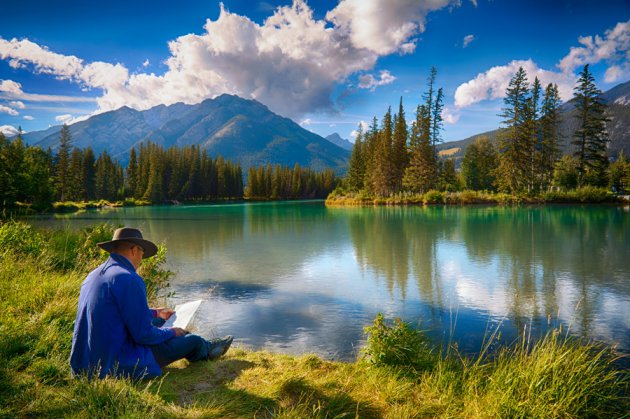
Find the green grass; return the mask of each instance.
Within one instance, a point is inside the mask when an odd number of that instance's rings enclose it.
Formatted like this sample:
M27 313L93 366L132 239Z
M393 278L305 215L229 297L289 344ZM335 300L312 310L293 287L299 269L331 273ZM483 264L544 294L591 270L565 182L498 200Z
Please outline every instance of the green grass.
M628 371L615 370L611 364L615 356L611 349L569 337L557 329L538 342L523 340L519 344L471 358L462 355L452 348L445 352L433 347L425 337L400 320L390 324L380 315L368 329L368 342L361 359L354 363L331 362L313 355L291 356L235 347L218 361L191 364L186 361L179 361L164 369L165 377L147 382L116 379L90 381L71 378L68 361L79 287L86 273L104 257L92 244L111 233L111 227L99 226L77 233L37 231L24 223L0 224L0 365L0 417L231 417L235 418L268 417L293 418L322 417L621 417L629 412ZM147 269L156 291L169 279L158 261Z
M587 186L576 190L548 192L537 195L515 195L495 192L466 190L454 192L447 192L431 190L423 194L401 192L388 197L376 197L363 191L355 192L335 190L326 198L326 206L361 206L384 205L469 205L480 204L503 205L560 203L589 203L622 202L607 189Z

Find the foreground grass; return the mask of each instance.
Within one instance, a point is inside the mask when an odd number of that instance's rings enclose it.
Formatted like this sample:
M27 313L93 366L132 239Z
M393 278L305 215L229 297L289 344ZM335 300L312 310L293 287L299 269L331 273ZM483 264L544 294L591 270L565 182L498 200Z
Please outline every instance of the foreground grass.
M5 224L0 229L0 308L3 315L0 325L0 417L42 416L105 417L117 416L140 417L390 417L621 417L629 411L627 371L614 370L610 365L615 356L610 350L566 337L557 330L536 344L526 342L500 350L492 355L468 359L451 350L447 356L432 349L422 337L402 322L389 325L379 316L370 330L369 345L364 359L355 363L330 362L313 355L292 356L235 348L219 361L190 364L182 360L166 368L163 379L149 382L112 379L91 382L70 377L68 362L73 324L80 284L86 273L103 256L90 252L91 244L112 231L100 226L77 235L37 232L22 224ZM149 274L160 276L159 268L152 266Z
M384 205L430 205L434 204L459 205L489 204L494 205L540 204L553 203L590 203L623 202L621 198L615 196L605 188L598 188L587 186L575 190L547 192L537 195L516 195L494 192L469 190L454 192L447 192L431 190L423 194L408 193L402 192L389 197L379 197L363 192L346 191L338 189L332 192L326 199L326 206L361 206Z

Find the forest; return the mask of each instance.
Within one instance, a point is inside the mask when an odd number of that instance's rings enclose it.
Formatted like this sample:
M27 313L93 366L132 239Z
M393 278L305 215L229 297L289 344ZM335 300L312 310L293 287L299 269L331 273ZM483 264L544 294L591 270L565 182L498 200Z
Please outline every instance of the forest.
M574 93L579 128L570 142L573 154L562 155L563 138L559 135L561 102L557 85L550 84L543 88L538 78L530 85L525 70L521 67L512 78L506 91L501 117L503 122L496 145L485 137L480 137L466 149L460 170L456 170L454 160L440 156L436 146L442 142L443 89L436 87L436 68L431 70L423 100L416 108L415 117L409 130L401 97L398 112L392 115L391 106L379 124L376 116L366 133L359 127L350 162L348 173L341 190L334 191L338 195L358 195L366 197L387 197L441 191L451 192L464 190L497 192L518 195L535 196L554 190L566 191L584 187L612 188L615 192L622 192L630 185L630 165L622 152L616 161L611 163L607 154L608 135L606 131L606 106L602 101L593 77L587 64L580 74Z

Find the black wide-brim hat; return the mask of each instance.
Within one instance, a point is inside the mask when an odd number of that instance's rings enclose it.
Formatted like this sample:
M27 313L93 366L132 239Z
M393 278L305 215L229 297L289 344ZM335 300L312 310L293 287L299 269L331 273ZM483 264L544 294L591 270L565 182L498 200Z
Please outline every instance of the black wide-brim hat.
M156 254L158 249L156 245L152 242L143 238L141 231L135 228L123 227L115 230L112 240L105 242L98 243L97 245L104 250L110 253L113 251L115 242L128 242L133 243L143 248L144 252L143 255L143 259L151 257Z

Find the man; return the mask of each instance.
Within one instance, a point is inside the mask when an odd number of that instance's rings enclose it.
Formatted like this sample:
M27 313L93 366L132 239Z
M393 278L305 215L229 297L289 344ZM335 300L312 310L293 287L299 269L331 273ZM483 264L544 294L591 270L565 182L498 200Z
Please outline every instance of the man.
M140 230L133 228L119 228L114 233L112 240L97 245L111 254L109 259L89 274L81 287L70 358L71 369L74 375L85 373L90 377L96 375L100 378L110 375L140 378L161 376L161 367L184 357L193 362L218 358L228 350L232 342L232 336L209 341L180 328L158 328L156 324L160 325L173 314L172 310L162 308L151 310L148 306L144 281L136 272L143 260L157 254L157 245L143 238Z

